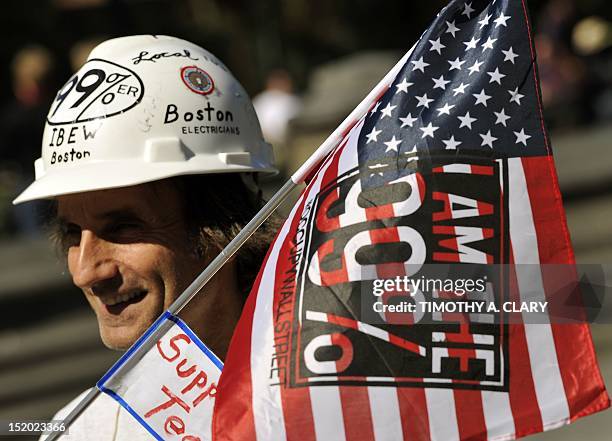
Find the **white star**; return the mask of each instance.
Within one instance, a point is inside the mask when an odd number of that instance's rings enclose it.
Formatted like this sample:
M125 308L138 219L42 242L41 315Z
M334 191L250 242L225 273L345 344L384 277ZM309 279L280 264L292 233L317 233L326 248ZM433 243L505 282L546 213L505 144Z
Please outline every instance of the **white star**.
M478 94L474 94L472 95L476 98L476 102L475 105L482 104L486 107L487 107L487 101L492 98L491 97L491 96L486 95L484 88L483 88L481 92Z
M435 50L439 54L441 55L441 49L445 48L446 46L440 43L440 36L437 40L429 40L429 41L432 45L430 52Z
M420 59L416 61L412 61L412 64L414 64L412 71L419 70L424 73L425 67L429 66L429 63L424 62L423 57L420 58Z
M382 102L378 101L370 112L372 114L376 113L381 103Z
M464 127L468 127L471 131L472 127L472 123L478 120L474 118L471 118L469 111L468 111L465 116L461 117L460 115L458 118L461 122L460 128Z
M502 25L505 27L507 27L507 23L506 25L507 20L511 18L511 16L505 16L502 11L502 14L495 20L494 21L496 24L496 28Z
M455 25L455 21L451 22L446 21L447 29L448 30L444 33L451 33L454 38L456 38L456 32L461 30Z
M514 63L514 59L518 57L518 55L513 52L513 48L511 47L506 51L502 50L505 56L504 62L508 61L512 62L513 65Z
M421 131L423 131L422 139L427 137L431 137L434 138L434 132L440 127L434 127L431 122L430 122L428 126L426 127L420 128Z
M501 79L505 77L507 75L500 73L498 68L495 68L497 69L493 72L487 72L487 74L491 77L490 82L491 83L496 82L501 85Z
M377 142L379 140L377 139L378 135L383 131L381 130L377 130L375 126L367 136L366 134L367 140L366 144L367 143L373 142Z
M488 37L487 41L482 45L483 49L483 53L484 52L488 49L493 49L493 43L494 43L499 39L493 39L490 37Z
M461 85L454 89L453 88L454 94L454 96L457 96L459 94L464 94L465 92L465 90L468 85L469 84L464 84L462 81Z
M401 127L400 128L407 126L413 127L414 122L417 121L418 118L413 118L411 114L412 113L408 113L406 117L402 118L401 117L399 118L402 123Z
M466 3L465 6L464 10L462 14L462 15L466 15L469 18L471 18L471 13L475 11L476 10L471 7L472 5L472 3Z
M518 87L513 91L509 91L509 92L511 96L510 102L515 102L520 105L521 104L520 100L525 96L518 92Z
M476 72L480 72L480 66L481 66L485 63L476 61L473 66L469 68L470 74L469 72L469 76Z
M466 51L470 49L475 49L477 45L475 44L480 40L472 36L472 38L468 43L467 41L463 43L466 45Z
M445 145L447 150L456 150L457 146L458 146L463 143L460 141L455 140L454 135L449 139L447 140L442 140L442 141Z
M401 143L402 142L401 140L397 140L395 136L393 136L393 138L387 142L383 142L387 147L388 148L384 151L386 152L393 151L397 152L398 151L398 147Z
M483 141L482 142L481 146L483 146L487 145L491 148L493 148L493 142L497 140L499 138L494 137L491 135L491 131L490 130L485 134L479 134Z
M486 17L478 22L480 25L480 29L484 28L485 26L489 24L490 20L492 17L492 15L487 14Z
M452 81L445 80L442 74L439 79L432 78L435 84L434 89L439 88L440 88L443 90L447 89L446 88L446 85Z
M433 102L434 100L428 98L427 94L422 95L424 96L416 96L416 98L419 102L417 105L417 107L422 107L429 108L429 103Z
M381 119L382 119L386 116L391 117L392 115L392 111L398 106L394 105L392 107L390 103L388 103L386 107L381 111Z
M521 132L513 132L516 136L517 138L516 143L521 143L525 145L523 146L527 146L527 141L530 137L531 139L531 135L526 134L523 127L523 130L522 128Z
M404 78L401 83L400 83L396 85L397 89L396 94L403 92L407 93L408 88L414 84L410 82L407 82L406 78Z
M461 61L458 56L455 61L448 61L451 66L450 70L452 71L452 70L456 69L461 70L462 65L467 61Z
M438 116L440 116L443 114L450 115L450 110L456 106L454 105L450 105L447 103L442 107L437 109L439 113Z
M507 127L506 123L511 117L505 114L505 109L503 108L502 107L501 112L494 112L497 118L496 123L497 124L501 124L505 127Z

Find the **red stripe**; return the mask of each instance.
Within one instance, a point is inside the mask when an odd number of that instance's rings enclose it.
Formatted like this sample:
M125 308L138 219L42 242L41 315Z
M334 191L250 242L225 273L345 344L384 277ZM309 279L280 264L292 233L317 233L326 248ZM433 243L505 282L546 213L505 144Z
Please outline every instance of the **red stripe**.
M558 324L553 322L551 326L555 343L560 370L572 420L609 407L609 401L597 362L588 324ZM522 162L525 173L537 237L540 260L541 264L564 264L573 265L575 262L569 239L564 212L558 190L552 157L539 157L535 158L524 158ZM572 267L560 271L558 266L543 268L542 274L545 292L549 295L577 280L576 274ZM549 297L550 311L555 316L555 301ZM550 191L552 185L556 191Z
M487 439L487 431L483 408L482 395L480 391L476 390L454 390L454 395L456 415L459 434L462 441L474 441ZM449 355L452 353L449 348Z
M373 424L372 420L367 387L361 386L340 386L339 390L344 419L344 427L347 441L363 441L374 440ZM364 382L365 378L355 378Z
M276 236L265 257L261 269L258 274L244 307L230 343L221 377L217 389L212 424L212 435L214 441L236 440L255 441L256 437L252 404L252 392L250 359L251 349L251 334L257 295L263 273L269 258L270 252L278 237Z
M424 389L419 387L412 388L404 387L405 388L397 387L397 393L404 441L430 441L431 438L429 428L429 418L427 410L427 404Z

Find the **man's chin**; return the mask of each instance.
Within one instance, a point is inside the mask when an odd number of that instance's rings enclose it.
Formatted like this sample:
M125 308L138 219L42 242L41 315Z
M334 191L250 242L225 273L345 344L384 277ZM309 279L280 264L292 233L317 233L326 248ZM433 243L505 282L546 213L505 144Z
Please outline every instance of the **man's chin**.
M108 328L101 326L99 328L101 338L104 345L110 349L120 351L125 351L139 338L146 329L135 329L132 327L118 327Z

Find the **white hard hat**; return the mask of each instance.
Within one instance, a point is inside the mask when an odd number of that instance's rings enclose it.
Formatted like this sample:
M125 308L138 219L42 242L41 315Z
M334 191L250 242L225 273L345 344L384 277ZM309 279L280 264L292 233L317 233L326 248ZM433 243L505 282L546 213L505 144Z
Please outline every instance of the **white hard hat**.
M50 198L59 195L133 185L179 175L236 172L262 172L275 173L271 146L264 141L256 115L248 95L226 67L211 53L187 41L167 36L142 35L111 39L97 46L90 54L88 60L58 93L48 115L43 138L42 155L35 163L35 181L14 200L15 204L35 199Z

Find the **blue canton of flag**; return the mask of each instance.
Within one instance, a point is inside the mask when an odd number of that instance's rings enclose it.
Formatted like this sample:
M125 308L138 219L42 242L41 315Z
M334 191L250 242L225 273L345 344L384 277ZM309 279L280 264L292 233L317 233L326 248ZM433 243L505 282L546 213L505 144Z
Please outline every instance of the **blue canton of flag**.
M415 47L409 59L390 88L369 112L360 136L359 161L371 170L369 185L376 186L415 170L410 165L411 159L417 156L421 159L431 153L445 153L494 158L525 156L542 156L548 154L543 123L537 110L539 103L530 40L523 37L529 32L522 1L495 1L451 2L437 17Z

